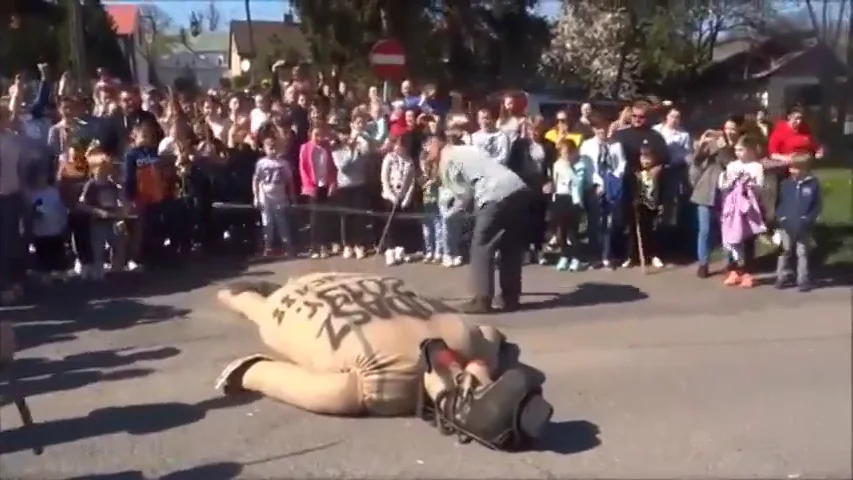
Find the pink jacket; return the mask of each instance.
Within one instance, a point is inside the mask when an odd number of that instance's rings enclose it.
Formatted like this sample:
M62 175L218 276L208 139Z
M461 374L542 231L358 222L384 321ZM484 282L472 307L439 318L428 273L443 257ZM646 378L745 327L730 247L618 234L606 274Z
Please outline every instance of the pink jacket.
M316 196L318 185L318 180L315 174L312 153L318 144L312 141L309 141L300 146L299 155L299 170L302 188L301 194L312 197ZM325 177L322 181L328 189L329 194L335 189L337 176L337 171L332 159L330 150L325 146L319 145L324 152L327 157Z
M724 246L733 246L740 245L743 241L762 233L766 232L767 229L762 216L759 203L752 186L741 180L735 183L729 193L724 197L721 215L721 226L722 242Z

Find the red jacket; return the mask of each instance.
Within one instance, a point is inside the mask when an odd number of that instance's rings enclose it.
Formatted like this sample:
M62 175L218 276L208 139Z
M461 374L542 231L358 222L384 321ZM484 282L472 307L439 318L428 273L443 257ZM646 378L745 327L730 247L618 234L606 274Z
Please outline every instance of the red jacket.
M774 125L768 140L768 153L771 155L775 154L788 155L795 153L809 153L814 154L819 148L808 128L805 123L801 123L799 127L795 129L786 121L779 121Z
M323 182L328 189L328 193L333 192L336 186L337 172L331 156L331 153L327 146L318 144L314 142L310 141L305 143L300 147L299 156L299 171L302 188L301 194L311 197L316 197L319 180L315 175L314 166L312 155L315 148L320 148L323 153L326 157L325 161L326 167L324 182Z
M390 122L389 127L389 136L392 137L397 138L401 137L410 130L407 125L404 117L400 117Z

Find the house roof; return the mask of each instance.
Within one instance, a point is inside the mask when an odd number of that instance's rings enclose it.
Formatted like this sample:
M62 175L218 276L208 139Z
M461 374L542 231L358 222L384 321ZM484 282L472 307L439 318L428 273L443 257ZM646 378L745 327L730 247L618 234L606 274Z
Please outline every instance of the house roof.
M310 49L307 41L298 24L275 21L252 21L252 28L255 47L258 48L276 36L283 42L296 50L306 57L310 56ZM230 26L230 33L233 39L233 45L240 57L248 57L251 53L248 21L231 21Z
M112 20L115 26L117 35L131 35L137 28L139 20L139 6L130 4L109 4L105 6L105 10Z
M185 51L191 51L195 53L204 52L220 52L225 55L229 49L229 40L230 36L228 32L205 32L195 37L187 35L187 46L179 42L173 50L174 52Z

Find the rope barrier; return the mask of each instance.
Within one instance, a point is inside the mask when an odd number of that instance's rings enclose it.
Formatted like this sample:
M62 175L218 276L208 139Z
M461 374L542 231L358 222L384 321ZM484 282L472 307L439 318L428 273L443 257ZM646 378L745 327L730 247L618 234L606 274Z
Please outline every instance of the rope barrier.
M378 211L366 209L357 209L348 207L333 205L301 204L284 205L284 209L299 211L312 211L326 213L333 213L347 215L354 215L367 216L379 218L388 218L390 211ZM251 204L226 202L214 202L212 205L214 209L229 210L257 210L257 207ZM396 211L393 216L396 219L422 220L431 218L431 215L421 212L404 212ZM471 215L466 212L460 212L461 216Z

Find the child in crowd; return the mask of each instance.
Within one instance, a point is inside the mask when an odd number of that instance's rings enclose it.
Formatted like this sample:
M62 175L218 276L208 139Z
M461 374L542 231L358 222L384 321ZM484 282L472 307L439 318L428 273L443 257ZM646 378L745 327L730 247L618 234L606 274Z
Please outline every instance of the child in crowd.
M393 136L390 138L392 148L384 157L381 166L382 197L385 201L389 211L394 210L399 213L408 211L412 203L416 171L416 166L408 153L409 149L403 140L404 137ZM392 219L385 241L385 257L387 265L392 266L406 261L405 246L409 229L409 221L405 219Z
M781 228L780 235L781 251L778 257L775 287L781 289L787 287L787 269L790 258L796 255L796 283L799 291L805 292L810 290L809 261L811 234L822 209L822 201L819 181L810 173L809 164L811 159L808 154L795 155L789 168L790 175L780 186L777 213L778 223Z
M629 232L627 237L629 245L628 251L630 255L623 264L623 268L631 267L632 259L640 260L641 253L656 268L663 268L664 264L658 255L660 251L656 228L658 216L661 210L660 195L660 174L662 168L650 145L644 143L640 149L640 170L636 173L637 189L633 214L634 221L631 225L633 230ZM642 245L642 252L640 252L640 241Z
M270 256L279 253L275 249L276 240L280 240L288 249L291 253L295 252L294 246L290 233L289 216L287 208L295 202L295 189L293 175L289 163L284 159L280 141L272 134L261 140L265 156L257 162L252 184L255 206L260 210L263 233L264 256Z
M31 209L32 221L33 246L35 250L36 266L44 281L48 282L52 279L61 279L66 266L65 247L65 236L68 219L67 209L61 198L57 187L49 185L47 177L41 174L38 168L32 168L28 173L30 189L27 193L27 199Z
M462 232L465 220L465 206L457 201L453 192L444 186L440 186L438 190L438 197L437 202L439 211L441 227L443 234L442 238L443 242L442 247L444 254L442 261L443 266L449 268L457 267L463 265L463 257L461 253L463 246Z
M763 219L759 201L760 189L764 182L764 168L758 158L761 147L760 140L750 136L743 136L737 142L734 148L736 159L728 163L719 180L719 188L724 193L721 217L721 230L724 244L729 256L730 270L724 281L725 285L749 288L755 285L752 271L755 254L755 238L767 230Z
M154 260L162 260L163 247L169 235L164 214L164 202L172 188L174 179L170 178L169 171L174 169L162 162L157 151L157 137L153 126L146 121L135 126L131 133L131 147L124 155L124 182L123 189L127 198L133 205L138 218L134 222L129 249L128 269L135 270L142 257Z
M330 195L336 188L337 172L331 156L325 131L320 128L312 128L310 135L310 140L302 145L299 152L299 168L303 195L307 196L312 205L320 208L328 204ZM328 249L331 244L330 215L320 211L312 209L310 216L311 250L311 258L324 258L328 256Z
M72 249L75 259L72 273L85 278L89 277L92 271L91 230L89 215L77 206L84 186L89 178L88 163L86 157L87 145L81 140L75 139L70 142L68 151L59 156L59 163L57 175L57 183L60 194L69 213L68 224L71 235Z
M126 221L128 213L128 204L123 191L111 175L112 163L110 157L100 152L92 152L87 157L91 177L84 186L79 201L80 209L90 215L90 227L91 249L93 258L91 278L100 281L103 277L104 255L105 247L109 247L111 255L109 262L114 272L123 269L127 247L127 230Z
M425 216L422 221L422 227L424 247L424 256L423 261L426 263L441 262L446 252L444 248L446 243L444 225L439 209L439 194L440 182L435 162L422 162L420 170L423 208Z
M553 227L556 233L557 242L561 251L561 256L556 266L557 270L568 270L574 272L582 269L582 265L579 259L580 246L579 237L579 227L583 212L583 196L587 186L588 169L585 161L581 160L577 146L573 140L565 138L558 144L558 157L552 168L552 183L553 187L552 208Z

